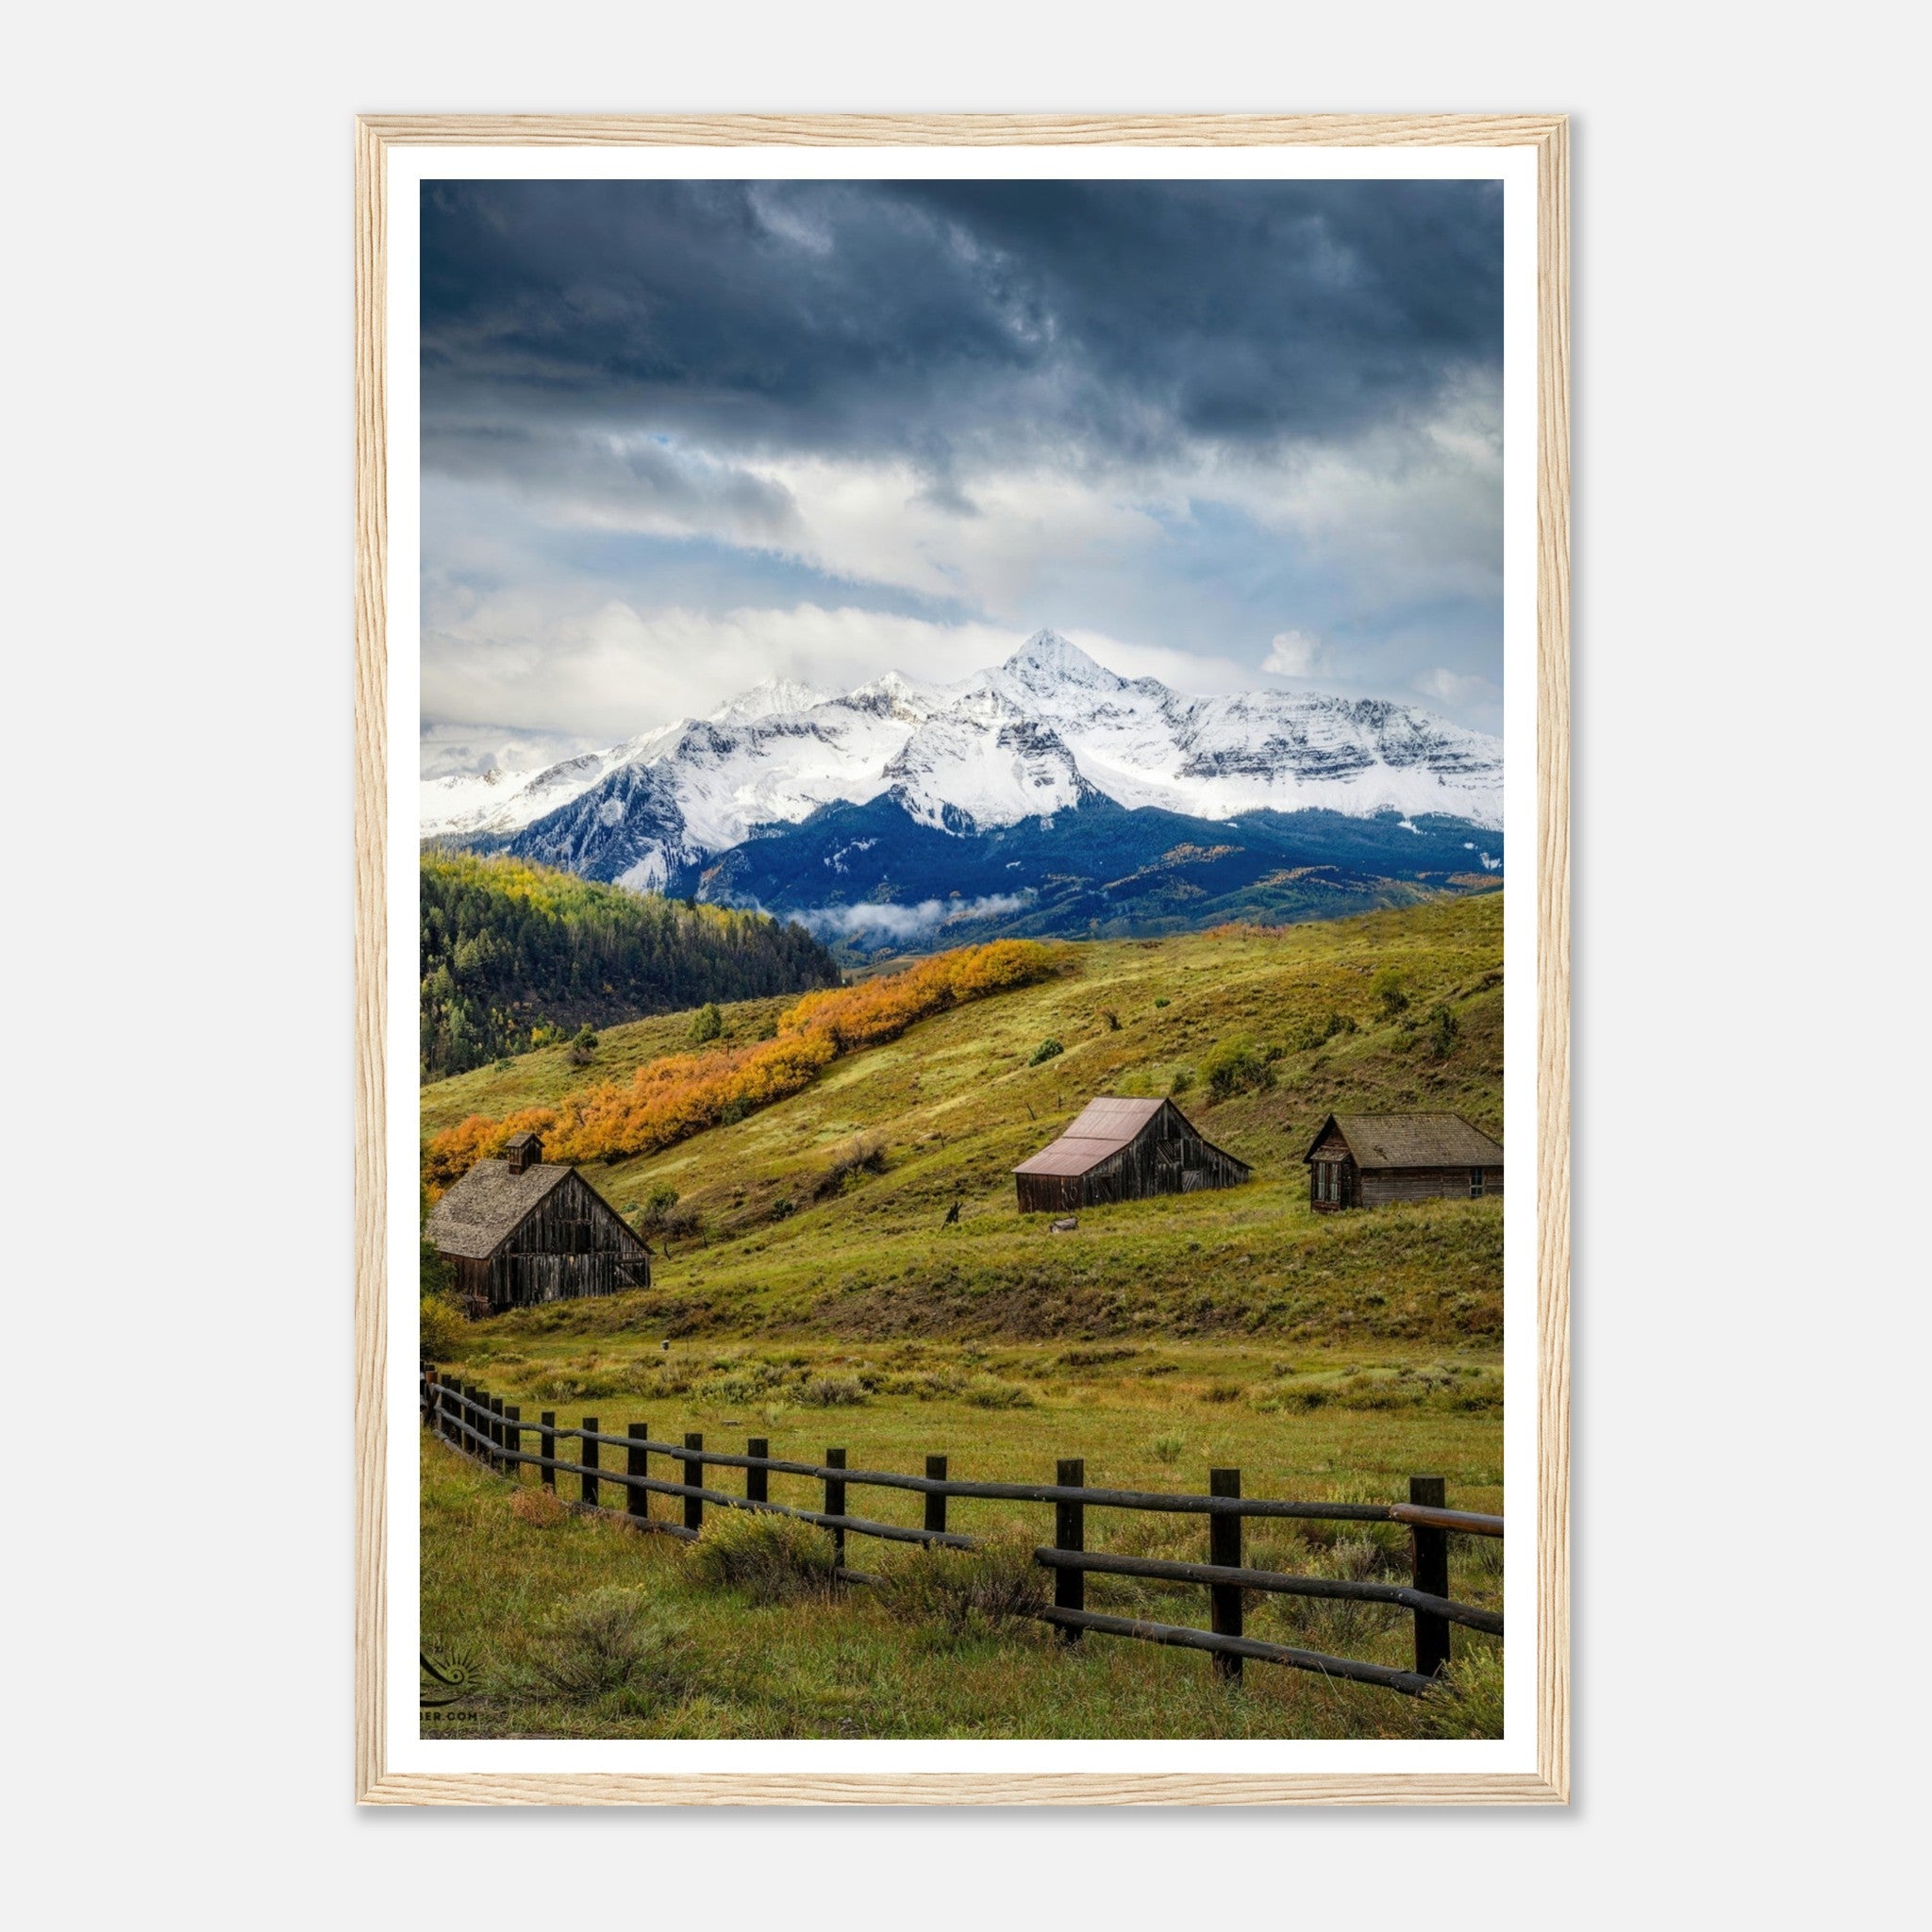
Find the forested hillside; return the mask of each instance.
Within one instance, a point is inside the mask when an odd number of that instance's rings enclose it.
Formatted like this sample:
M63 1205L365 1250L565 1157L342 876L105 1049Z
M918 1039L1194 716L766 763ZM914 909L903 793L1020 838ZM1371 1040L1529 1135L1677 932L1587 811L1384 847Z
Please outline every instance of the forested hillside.
M424 1079L436 1079L557 1040L563 1034L715 1001L738 1001L838 985L840 971L828 951L800 927L760 914L641 895L513 859L428 850L421 860L420 1062Z

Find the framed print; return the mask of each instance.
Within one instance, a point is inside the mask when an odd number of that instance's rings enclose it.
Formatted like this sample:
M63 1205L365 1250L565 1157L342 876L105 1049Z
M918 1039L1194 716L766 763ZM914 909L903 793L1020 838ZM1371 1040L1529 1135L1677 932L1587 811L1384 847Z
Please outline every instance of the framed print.
M1568 1795L1567 173L1561 117L366 118L358 127L358 1797L375 1804L1563 1803Z

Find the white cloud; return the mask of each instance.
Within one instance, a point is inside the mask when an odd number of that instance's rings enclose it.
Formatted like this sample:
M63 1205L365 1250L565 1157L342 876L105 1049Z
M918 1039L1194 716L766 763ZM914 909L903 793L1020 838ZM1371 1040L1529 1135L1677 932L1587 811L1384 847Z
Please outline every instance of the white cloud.
M1480 374L1448 390L1431 418L1380 424L1347 442L1305 445L1226 459L1195 485L1196 493L1234 504L1256 522L1305 544L1309 558L1341 569L1370 603L1496 594L1502 567L1502 422L1499 380Z
M1500 394L1487 375L1452 388L1428 417L1381 424L1344 442L1184 449L1138 462L1087 449L1030 466L967 446L956 449L957 468L940 479L909 458L869 455L722 457L676 439L634 433L579 434L563 444L540 443L513 478L451 464L476 490L503 491L543 525L697 540L786 558L835 577L946 600L1025 628L1048 587L1098 576L1159 578L1164 557L1200 539L1199 511L1220 508L1291 540L1311 559L1341 570L1375 602L1494 594L1500 565Z
M691 483L696 466L687 458L676 474L682 488L605 490L594 497L549 496L544 512L558 522L652 535L696 537L769 551L837 577L967 604L1022 625L1045 577L1081 567L1122 568L1162 540L1158 490L1142 502L1070 474L1010 471L967 477L938 491L931 476L905 461L856 458L789 458L770 459Z
M816 933L847 936L874 933L903 941L920 937L945 925L981 918L1006 916L1023 909L1029 902L1031 894L997 894L967 900L929 900L911 906L869 903L846 907L824 907L786 914Z
M1292 629L1276 634L1272 640L1270 650L1261 666L1263 672L1280 675L1305 677L1324 675L1334 669L1334 654L1326 643L1317 637L1307 632Z
M1421 674L1413 680L1416 691L1443 704L1459 707L1474 705L1494 694L1494 686L1488 679L1475 675L1456 673L1444 667L1436 667Z
M1028 632L989 623L948 624L846 607L747 608L712 614L678 608L644 613L618 599L553 608L543 593L521 590L479 594L463 589L431 598L425 619L422 682L425 717L445 724L495 728L511 719L521 733L568 732L604 746L687 716L702 716L765 677L781 677L841 692L894 669L922 683L949 684L1006 659ZM1124 641L1091 630L1070 628L1061 633L1122 676L1154 675L1189 691L1236 691L1251 682L1234 662Z
M766 675L843 690L891 669L946 683L1001 660L1033 629L1051 625L1116 672L1206 695L1253 689L1257 642L1291 613L1306 625L1274 632L1261 671L1387 698L1413 688L1489 726L1496 687L1422 685L1418 671L1441 658L1467 662L1464 636L1441 631L1435 606L1493 597L1500 558L1498 409L1488 379L1475 379L1432 412L1329 447L1189 450L1138 463L1074 451L1064 465L1018 468L959 449L958 470L941 478L900 458L771 456L727 461L680 443L636 436L575 438L572 464L540 460L521 482L481 473L437 476L425 494L424 708L428 719L615 741L683 715L701 715ZM701 543L745 558L748 581L721 590L671 558L661 586L616 562L584 577L571 532L589 529ZM1279 583L1251 596L1243 588L1257 525L1283 558ZM956 621L873 612L841 603L841 584L875 587L863 600L918 603ZM1323 634L1346 620L1346 646Z
M492 728L438 723L424 724L420 734L421 776L425 779L479 774L493 770L507 772L536 770L585 751L602 748L575 732L528 732L499 726Z

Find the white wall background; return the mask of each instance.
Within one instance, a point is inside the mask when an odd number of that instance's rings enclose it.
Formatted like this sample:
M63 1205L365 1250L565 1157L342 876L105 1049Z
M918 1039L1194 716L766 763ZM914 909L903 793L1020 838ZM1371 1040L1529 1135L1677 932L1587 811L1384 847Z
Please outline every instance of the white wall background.
M415 1926L477 1915L531 1927L591 1923L1040 1922L1078 1883L1091 1925L1202 1924L1219 1905L1292 1924L1374 1912L1430 1925L1866 1924L1879 1913L1915 1832L1896 1782L1924 1760L1923 1570L1924 1251L1907 1241L1924 1060L1924 858L1906 792L1925 763L1924 612L1906 567L1924 548L1923 150L1907 142L1906 9L1675 6L896 5L203 5L39 8L9 30L7 210L6 663L8 1177L6 1722L18 1924ZM351 115L358 110L721 109L1561 109L1575 115L1576 1803L1564 1814L1099 1815L358 1814L349 1804Z

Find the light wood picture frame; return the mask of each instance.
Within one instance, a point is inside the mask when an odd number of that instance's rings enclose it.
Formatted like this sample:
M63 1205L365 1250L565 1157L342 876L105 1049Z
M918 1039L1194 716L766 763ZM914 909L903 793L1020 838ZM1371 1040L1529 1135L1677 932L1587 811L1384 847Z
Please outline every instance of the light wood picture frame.
M356 175L356 1001L355 1465L357 1500L355 1796L380 1805L1258 1805L1564 1804L1569 1796L1569 741L1568 125L1562 115L808 116L372 116L358 121ZM412 1425L387 1407L389 1182L385 1148L389 861L386 159L399 148L458 145L597 149L665 146L1510 147L1534 151L1538 267L1536 375L1537 879L1536 1688L1534 1771L1493 1774L1429 1772L858 1773L402 1772L387 1763L386 1543L391 1509L408 1507L387 1485L387 1443Z

